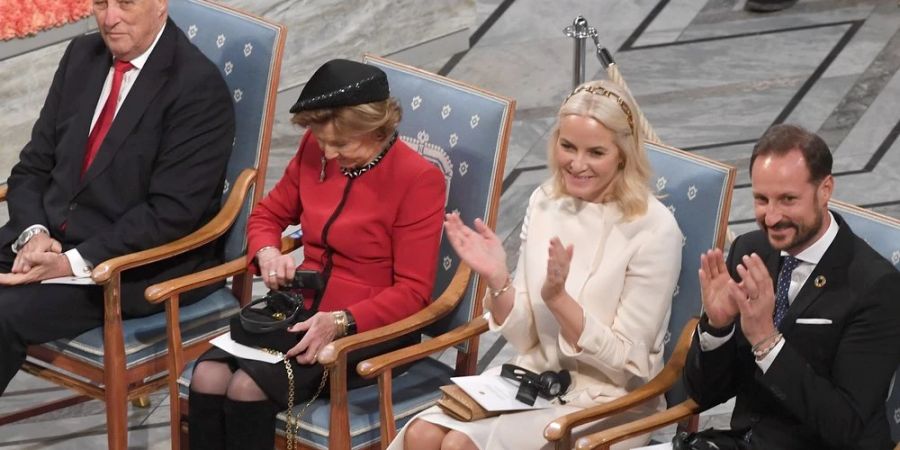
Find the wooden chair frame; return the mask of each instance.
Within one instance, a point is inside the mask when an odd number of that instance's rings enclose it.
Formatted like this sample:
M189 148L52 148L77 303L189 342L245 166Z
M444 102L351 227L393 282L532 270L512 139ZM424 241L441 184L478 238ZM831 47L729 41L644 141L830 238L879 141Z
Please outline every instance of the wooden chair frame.
M571 431L577 426L619 413L665 393L680 377L698 318L693 318L686 323L675 349L660 373L647 383L626 395L608 403L585 409L563 416L549 423L544 430L544 436L549 442L554 442L557 449L571 449ZM365 378L378 377L381 394L382 408L389 410L385 413L390 415L390 379L391 369L423 358L488 331L488 321L480 315L469 323L428 341L363 361L358 366L358 372ZM717 248L723 248L726 238L727 214L723 214L718 227L720 231L714 243ZM395 429L385 429L386 419L382 416L382 442L390 442L396 435ZM723 207L726 211L730 210L732 191L725 193ZM639 435L645 431L636 431L626 436L622 436L619 440ZM692 413L677 420L690 419L696 429L696 417L691 420ZM735 174L733 170L729 174L729 183L733 182ZM697 155L691 157L722 164Z
M273 50L275 80L267 95L267 107L263 119L258 169L244 169L235 180L227 198L218 214L200 229L178 240L156 247L110 259L95 266L91 276L95 283L103 287L104 307L104 365L102 369L46 347L30 345L22 370L33 375L76 391L78 395L51 402L1 417L0 425L13 422L93 399L104 400L106 405L108 448L118 450L127 449L127 401L145 397L165 386L170 378L175 381L181 370L173 370L173 360L163 353L130 369L126 367L121 308L121 276L124 271L167 259L205 245L224 235L237 218L254 185L264 186L277 88L284 42L282 37ZM206 340L185 347L182 346L178 317L178 296L174 294L166 304L166 313L168 325L168 352L180 360L185 358L194 359L211 347ZM235 272L231 290L238 299L248 300L252 286L248 276ZM260 199L262 188L253 190L252 205ZM0 201L6 201L7 187L4 183L0 188ZM171 402L177 404L177 390ZM250 15L232 8L224 7L245 15ZM286 29L279 25L283 37Z
M687 399L683 402L655 414L641 419L580 438L576 442L575 448L579 450L598 449L608 450L611 445L632 437L651 432L662 427L694 418L701 412L698 404L691 399ZM697 318L686 325L678 345L678 351L681 356L681 362L674 377L668 376L655 385L656 390L663 393L670 388L672 384L680 378L684 362L693 334L696 329ZM845 209L852 210L886 221L900 222L899 220L844 202L832 199L829 203ZM900 443L898 443L894 450L900 450ZM651 383L656 382L655 378Z
M448 287L424 309L400 321L372 330L338 339L327 345L319 353L317 361L329 370L330 415L329 450L351 449L351 442L347 397L348 393L346 372L348 352L375 345L420 330L453 312L463 297L474 275L466 264L460 263ZM147 289L147 300L153 303L164 301L175 304L179 294L191 289L213 283L230 276L240 275L246 276L247 264L245 259L238 259L219 266L152 286ZM379 389L382 439L381 446L386 447L395 434L391 395L391 375L389 371L379 374ZM186 400L175 401L178 392L177 379L169 378L171 397L170 404L173 434L173 449L180 448L174 439L176 428L182 432L182 439L186 442L187 423L182 411L188 411ZM470 341L468 352L459 352L455 371L458 375L473 374L477 365L478 344L477 333L466 338ZM494 194L489 201L489 214L483 219L490 228L495 229L502 181L502 177L496 176L494 182ZM516 101L509 99L511 113L502 130L501 153L498 157L497 166L501 171L505 166L506 154ZM300 241L286 236L282 241L281 253L288 253L300 247ZM179 357L180 351L170 350L170 365L178 374L185 368ZM485 282L479 279L476 291L476 300L482 296L486 288ZM461 86L493 96L497 95L464 83L456 82ZM285 448L285 438L279 434L276 439L276 448ZM480 302L475 300L474 317L482 314ZM430 75L427 71L403 65L408 70ZM312 448L302 443L298 442L300 448ZM181 424L176 424L175 417L181 417ZM371 59L379 58L367 55Z
M0 424L6 424L93 399L105 400L107 412L108 444L110 449L123 449L127 447L127 401L143 397L166 386L168 364L164 354L129 369L126 368L120 297L122 272L172 257L211 242L224 234L236 218L249 188L255 183L256 170L246 169L238 178L232 191L219 213L208 223L190 235L158 247L114 258L97 265L92 272L93 281L104 288L104 368L102 369L46 347L32 345L28 349L28 356L44 364L27 359L22 368L25 372L76 391L79 395L47 403L0 418ZM189 352L196 357L210 345L202 342L189 347ZM0 201L5 200L5 192L1 192ZM170 333L169 346L171 352L172 342ZM166 315L171 316L168 305ZM240 289L239 284L235 284L235 289ZM180 331L177 340L180 345Z

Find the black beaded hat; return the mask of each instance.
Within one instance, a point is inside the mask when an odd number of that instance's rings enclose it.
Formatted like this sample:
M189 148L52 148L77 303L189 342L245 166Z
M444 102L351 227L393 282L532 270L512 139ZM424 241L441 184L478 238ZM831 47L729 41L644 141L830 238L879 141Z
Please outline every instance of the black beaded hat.
M303 111L356 105L389 99L389 87L386 75L382 70L376 67L358 62L344 59L333 59L322 65L312 76L304 87L296 103L291 107L290 112L295 113Z

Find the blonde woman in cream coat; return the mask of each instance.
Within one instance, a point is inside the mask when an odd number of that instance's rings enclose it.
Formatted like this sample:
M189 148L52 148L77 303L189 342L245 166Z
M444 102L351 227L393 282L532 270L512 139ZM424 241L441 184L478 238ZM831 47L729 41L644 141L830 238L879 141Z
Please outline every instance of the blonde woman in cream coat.
M552 408L505 414L472 422L461 422L444 415L436 406L422 412L400 432L390 449L530 449L553 448L543 437L544 426L559 416L616 399L653 378L663 367L663 344L670 313L671 299L680 269L682 235L672 214L652 195L649 186L650 169L634 112L633 99L615 85L599 80L579 86L562 104L549 145L548 159L552 178L537 188L531 196L521 232L521 248L514 279L505 265L506 255L499 239L478 219L470 229L456 215L448 215L445 224L448 239L458 253L490 286L483 305L490 314L490 330L499 331L518 352L512 363L537 373L567 369L572 375L572 387ZM577 436L646 416L666 407L663 397L624 414L574 430ZM646 444L650 436L641 436L612 447L625 449ZM499 374L499 366L484 373Z

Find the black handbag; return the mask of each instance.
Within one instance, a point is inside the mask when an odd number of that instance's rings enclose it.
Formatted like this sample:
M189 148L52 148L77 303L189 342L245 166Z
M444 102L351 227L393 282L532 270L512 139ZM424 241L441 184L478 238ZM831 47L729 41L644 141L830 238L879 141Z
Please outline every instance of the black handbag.
M313 271L299 270L295 274L291 287L280 290L272 290L265 296L254 300L240 310L239 314L230 320L231 339L236 342L248 346L272 350L285 353L298 343L305 333L294 333L287 331L290 327L299 322L305 321L317 313L324 288L324 282L318 272ZM310 309L305 308L303 290L311 290L316 293Z

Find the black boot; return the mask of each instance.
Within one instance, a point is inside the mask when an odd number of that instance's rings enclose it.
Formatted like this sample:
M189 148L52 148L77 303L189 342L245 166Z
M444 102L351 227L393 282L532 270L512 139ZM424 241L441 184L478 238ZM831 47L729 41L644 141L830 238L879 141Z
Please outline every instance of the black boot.
M227 430L227 439L226 448L230 450L273 450L275 443L275 434L276 416L279 409L275 403L268 400L249 402L242 402L226 399L224 404L225 418L225 423Z
M223 407L225 400L225 395L204 394L191 391L188 398L189 408L189 445L191 450L225 450L225 418Z

